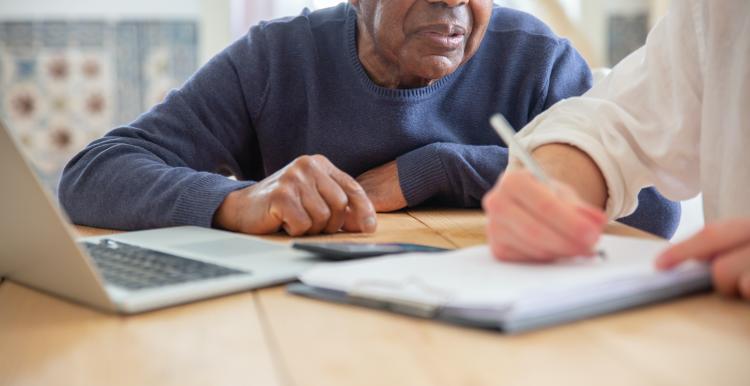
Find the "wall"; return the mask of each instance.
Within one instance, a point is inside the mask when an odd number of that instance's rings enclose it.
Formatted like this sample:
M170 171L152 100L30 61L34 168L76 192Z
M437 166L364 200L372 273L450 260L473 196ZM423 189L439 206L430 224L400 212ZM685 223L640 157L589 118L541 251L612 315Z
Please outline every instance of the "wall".
M0 20L28 20L53 19L76 20L88 19L123 20L175 20L198 20L200 25L198 38L200 50L199 61L203 63L228 44L232 38L230 26L230 0L102 0L2 0L0 4Z
M263 20L268 20L286 16L298 15L306 6L312 8L314 4L314 0L231 0L232 18L232 35L236 37L243 35L252 26Z
M128 18L151 19L167 17L172 18L195 18L199 13L200 0L130 0L126 1L108 0L87 1L83 0L5 0L0 2L0 14L3 19L63 17L61 18Z
M110 0L93 1L71 0L46 1L34 0L1 0L0 5L0 116L19 140L43 181L53 190L62 167L80 148L116 125L129 122L151 106L159 102L170 89L177 87L194 72L198 65L226 45L230 37L228 18L228 0L171 0L122 2Z

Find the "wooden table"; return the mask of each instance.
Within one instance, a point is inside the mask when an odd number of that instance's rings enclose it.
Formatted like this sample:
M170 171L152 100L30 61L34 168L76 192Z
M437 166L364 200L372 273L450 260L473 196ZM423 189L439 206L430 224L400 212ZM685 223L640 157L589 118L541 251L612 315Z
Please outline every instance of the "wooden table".
M750 385L750 307L745 303L707 294L515 336L443 324L369 309L327 303L290 295L281 287L242 293L128 317L103 314L6 281L0 285L0 385L358 385L537 385L541 384L616 385ZM415 242L446 247L464 247L484 242L484 216L477 211L449 210L426 210L380 215L378 232L372 235L343 234L321 237L365 241L392 241ZM643 236L638 231L616 224L607 232ZM100 234L104 231L78 227L82 235Z

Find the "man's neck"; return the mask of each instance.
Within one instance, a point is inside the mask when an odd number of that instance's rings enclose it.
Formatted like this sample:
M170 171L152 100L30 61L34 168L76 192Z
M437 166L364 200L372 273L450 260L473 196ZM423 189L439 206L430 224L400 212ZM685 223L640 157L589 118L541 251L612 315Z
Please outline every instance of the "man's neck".
M427 79L411 76L407 76L403 75L403 71L397 63L391 62L378 53L371 35L365 29L365 27L358 23L357 45L358 55L360 61L370 79L376 84L382 87L395 89L402 88L416 88L428 86L435 81Z

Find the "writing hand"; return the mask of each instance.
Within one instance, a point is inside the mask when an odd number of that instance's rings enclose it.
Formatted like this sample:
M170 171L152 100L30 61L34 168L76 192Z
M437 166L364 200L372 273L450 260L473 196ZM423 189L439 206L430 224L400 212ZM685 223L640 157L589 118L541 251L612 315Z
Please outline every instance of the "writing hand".
M606 215L600 210L583 201L571 187L553 180L551 188L539 181L528 170L506 172L498 183L483 199L483 207L488 217L487 230L488 239L492 252L497 259L505 261L521 261L550 262L556 259L574 256L591 255L607 221Z

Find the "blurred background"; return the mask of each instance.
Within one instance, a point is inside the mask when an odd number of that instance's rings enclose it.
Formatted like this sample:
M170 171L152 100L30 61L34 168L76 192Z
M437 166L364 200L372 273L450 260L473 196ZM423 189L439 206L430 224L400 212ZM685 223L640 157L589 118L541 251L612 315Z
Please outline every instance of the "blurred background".
M259 21L298 14L306 7L315 9L337 5L342 0L130 0L126 2L113 0L0 0L0 117L16 136L47 186L54 190L63 166L78 150L116 125L127 123L161 100L169 90L180 85L201 65ZM569 38L594 69L609 67L643 44L649 29L664 13L670 0L497 0L497 4L520 9L533 14L546 22L560 35ZM690 225L681 234L697 227L699 219L690 218Z

